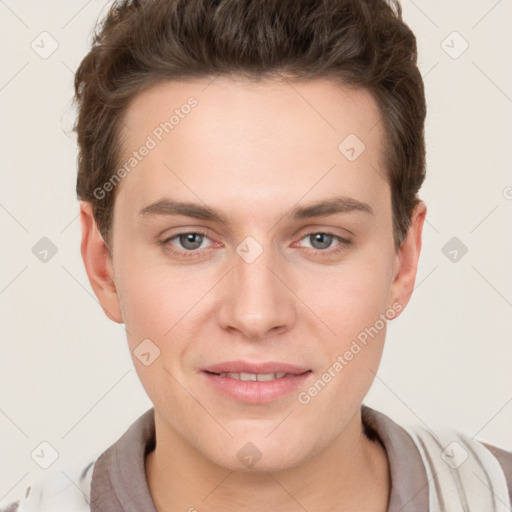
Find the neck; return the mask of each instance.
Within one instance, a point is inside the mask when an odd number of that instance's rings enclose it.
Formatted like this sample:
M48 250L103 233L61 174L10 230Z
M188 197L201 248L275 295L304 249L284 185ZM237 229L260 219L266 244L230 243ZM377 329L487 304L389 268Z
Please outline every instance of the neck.
M387 512L390 489L390 478L387 457L385 451L378 441L371 441L363 432L360 409L343 432L327 449L295 467L275 472L260 471L234 472L220 466L205 458L159 419L155 411L156 447L146 457L145 463L148 485L158 512L185 511L231 512L237 511L254 512L266 509L288 512L304 509L310 512L319 512L329 510Z

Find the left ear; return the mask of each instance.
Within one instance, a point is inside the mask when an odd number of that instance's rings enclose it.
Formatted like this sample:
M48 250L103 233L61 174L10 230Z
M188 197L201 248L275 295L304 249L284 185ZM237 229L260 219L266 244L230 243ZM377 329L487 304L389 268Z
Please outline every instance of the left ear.
M391 292L392 304L398 302L402 307L401 311L405 308L408 303L413 292L422 242L422 234L427 208L424 202L420 201L416 206L411 216L411 223L405 238L395 257L394 278Z

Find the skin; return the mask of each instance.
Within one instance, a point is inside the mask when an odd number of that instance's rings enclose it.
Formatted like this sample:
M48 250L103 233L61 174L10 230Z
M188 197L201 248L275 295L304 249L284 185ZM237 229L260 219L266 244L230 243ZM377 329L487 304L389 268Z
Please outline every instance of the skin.
M90 283L107 317L124 324L135 367L155 410L156 449L145 458L148 484L158 511L189 510L213 511L302 510L387 511L390 488L388 461L382 446L363 435L360 407L377 373L385 340L385 326L308 404L300 404L296 394L312 385L350 346L355 338L395 304L403 311L413 292L426 207L422 201L414 211L407 237L397 253L393 245L391 194L383 166L383 134L377 104L369 93L321 80L293 83L275 79L253 84L239 78L163 83L138 94L127 110L123 135L123 156L140 147L155 127L194 95L199 104L116 186L111 259L93 217L90 203L81 202L82 254ZM199 369L207 365L237 359L252 361L284 361L313 369L303 388L269 404L247 404L221 395L209 386ZM138 210L164 197L206 205L225 214L226 224L181 216L140 217ZM342 195L369 203L375 214L355 211L297 221L287 215L293 207ZM351 132L364 142L366 149L355 161L349 161L337 147ZM173 255L158 243L173 235L198 231L208 233L197 250L176 238L165 245L178 251ZM253 237L264 250L254 262L248 264L235 250L247 236ZM141 363L132 351L148 337L161 353L148 367ZM249 441L263 456L249 469L236 454ZM330 232L353 241L334 254L340 243L335 237L321 244L310 234ZM188 251L199 256L188 260L181 255Z

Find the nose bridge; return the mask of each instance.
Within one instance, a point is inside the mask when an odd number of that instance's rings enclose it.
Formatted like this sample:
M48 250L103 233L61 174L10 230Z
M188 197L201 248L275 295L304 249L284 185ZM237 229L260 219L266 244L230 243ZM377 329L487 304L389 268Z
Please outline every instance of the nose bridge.
M294 318L294 307L291 293L282 281L284 276L280 276L279 266L271 247L262 245L255 238L248 236L237 246L233 264L233 271L227 287L227 291L219 312L219 321L224 328L234 328L242 332L245 337L253 339L263 339L270 330L277 330L277 328L289 327Z

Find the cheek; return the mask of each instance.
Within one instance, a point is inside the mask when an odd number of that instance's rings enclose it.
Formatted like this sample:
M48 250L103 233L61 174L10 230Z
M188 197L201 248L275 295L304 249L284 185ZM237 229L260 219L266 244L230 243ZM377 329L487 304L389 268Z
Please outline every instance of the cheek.
M315 279L308 279L304 285L300 297L308 297L303 302L328 328L325 333L334 336L342 345L359 334L362 330L374 324L381 314L385 313L388 307L388 302L390 291L390 283L388 277L387 264L381 260L375 259L361 260L354 264L348 264L337 271L322 275Z
M386 334L387 320L391 319L388 303L389 285L384 264L374 261L364 264L351 266L343 273L339 272L330 276L327 292L321 293L318 287L310 286L311 308L329 329L325 329L326 335L318 337L324 357L324 366L318 376L319 381L301 395L302 404L309 401L327 424L338 425L343 409L333 408L333 403L343 403L345 408L355 410L369 390L380 363Z
M164 409L167 402L177 403L184 398L180 394L180 386L175 386L174 378L182 381L178 366L187 348L187 342L190 333L184 331L193 315L188 304L193 300L197 301L198 292L188 292L190 285L170 277L170 273L161 267L138 267L132 266L130 271L123 275L121 289L118 290L127 334L127 340L134 366L141 382L151 400L160 405L160 410Z
M119 278L118 294L129 339L131 345L145 338L165 339L167 333L186 312L186 306L197 294L193 282L175 278L171 272L160 265L149 266L139 265L132 259L129 264L123 266L123 271Z

